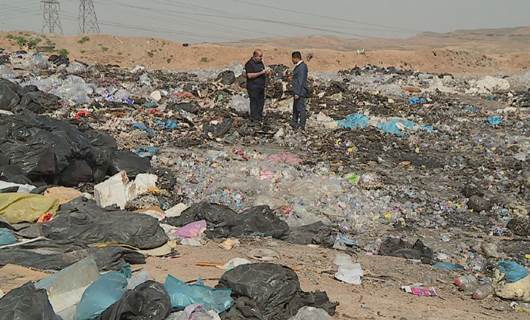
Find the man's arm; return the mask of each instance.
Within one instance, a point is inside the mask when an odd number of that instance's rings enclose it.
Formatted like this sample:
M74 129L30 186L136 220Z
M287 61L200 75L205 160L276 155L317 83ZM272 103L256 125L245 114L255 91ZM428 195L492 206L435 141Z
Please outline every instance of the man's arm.
M294 98L297 99L302 95L303 86L302 77L303 76L301 72L300 68L296 68L293 73L293 83L292 83Z
M268 72L265 69L259 72L252 73L248 73L246 74L248 79L254 79L266 74Z
M303 77L301 87L302 87L301 91L305 91L303 93L303 96L307 96L308 92L307 84L308 78L308 69L307 65L304 64L303 66L304 68L302 73Z

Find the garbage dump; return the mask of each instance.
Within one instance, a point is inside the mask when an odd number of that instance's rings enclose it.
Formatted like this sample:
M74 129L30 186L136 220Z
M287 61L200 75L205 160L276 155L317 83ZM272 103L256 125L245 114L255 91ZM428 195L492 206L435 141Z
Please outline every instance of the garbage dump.
M447 310L473 313L470 317L524 319L529 301L530 167L530 114L527 76L500 77L435 74L393 67L365 66L334 73L311 73L307 129L302 132L290 128L292 105L288 66L273 65L267 89L264 123L251 123L242 67L238 64L222 69L187 72L149 70L141 65L129 70L115 65L86 64L60 56L2 51L0 58L0 262L0 319L179 319L341 319L385 317L423 318L426 306L435 318L460 317L459 313L446 314ZM404 298L413 308L402 311ZM26 274L12 274L13 266Z

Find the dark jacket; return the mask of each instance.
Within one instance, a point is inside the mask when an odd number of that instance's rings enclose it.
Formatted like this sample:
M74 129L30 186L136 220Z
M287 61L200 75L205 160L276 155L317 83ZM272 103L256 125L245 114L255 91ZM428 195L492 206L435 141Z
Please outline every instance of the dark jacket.
M308 97L309 93L307 81L308 77L308 68L304 61L294 68L293 72L292 85L293 94L302 97Z

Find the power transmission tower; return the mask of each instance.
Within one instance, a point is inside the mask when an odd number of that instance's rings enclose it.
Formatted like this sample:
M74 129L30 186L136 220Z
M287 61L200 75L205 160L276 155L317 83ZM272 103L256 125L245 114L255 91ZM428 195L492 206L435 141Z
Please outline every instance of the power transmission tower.
M94 6L93 0L80 0L79 15L79 25L81 34L88 33L99 33L100 30Z
M59 18L60 5L58 0L42 0L43 22L42 33L53 33L58 32L62 34L64 30L62 29L60 17Z

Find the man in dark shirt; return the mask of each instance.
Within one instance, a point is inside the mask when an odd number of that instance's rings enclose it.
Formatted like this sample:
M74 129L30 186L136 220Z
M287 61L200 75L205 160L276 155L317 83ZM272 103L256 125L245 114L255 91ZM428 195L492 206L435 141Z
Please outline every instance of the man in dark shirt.
M263 52L258 49L253 52L253 57L245 64L245 68L247 80L247 89L250 101L250 118L252 122L261 121L263 120L263 111L265 100L265 94L266 76L270 74L270 73L263 63Z
M292 79L292 86L294 102L293 105L293 112L292 127L296 129L300 129L304 130L306 122L307 115L305 103L305 99L308 97L309 93L307 82L308 78L308 67L302 59L302 54L298 51L292 52L292 61L295 66L293 70Z

